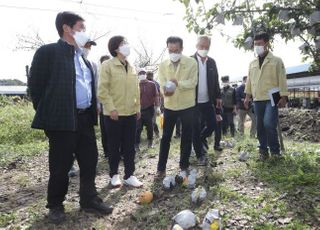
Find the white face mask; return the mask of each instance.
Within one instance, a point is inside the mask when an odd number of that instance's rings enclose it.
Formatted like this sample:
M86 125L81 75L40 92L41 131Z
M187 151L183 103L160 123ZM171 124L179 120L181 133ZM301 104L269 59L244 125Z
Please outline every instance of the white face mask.
M89 54L90 50L86 48L82 48L82 53L85 58L87 58Z
M222 86L225 87L229 86L229 83L222 83Z
M138 76L140 81L145 80L146 80L146 75L144 74L142 74Z
M205 57L206 57L209 51L210 50L198 50L197 52L200 56L204 58Z
M78 47L80 48L84 47L84 46L89 39L89 38L84 31L75 31L74 35L73 36Z
M130 55L130 46L127 44L125 44L119 47L119 53L120 53L124 56L126 57Z
M169 57L172 62L178 62L180 59L182 55L181 53L171 53L170 52Z
M265 50L264 51L264 46L254 46L254 50L257 55L260 56L264 54Z

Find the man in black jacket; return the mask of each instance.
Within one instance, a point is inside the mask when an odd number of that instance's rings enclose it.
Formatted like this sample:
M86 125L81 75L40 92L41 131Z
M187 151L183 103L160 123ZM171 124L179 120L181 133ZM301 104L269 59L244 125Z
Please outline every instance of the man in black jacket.
M30 73L29 86L31 97L36 114L32 123L32 128L43 129L49 140L49 168L50 174L48 186L47 203L46 207L49 208L49 220L54 223L61 223L65 218L63 202L68 189L69 179L68 174L73 162L73 154L75 154L77 160L80 168L80 205L82 210L89 211L93 211L105 214L111 213L113 209L112 206L105 205L98 196L95 185L95 180L97 160L98 154L94 130L94 126L97 122L97 109L96 96L94 82L94 76L91 65L82 55L82 48L89 39L85 34L85 28L84 21L80 16L70 12L60 12L56 18L56 27L60 37L58 42L40 47L36 52L33 59Z
M222 129L223 135L226 135L229 127L230 127L230 132L232 137L236 136L235 135L235 132L234 117L236 114L236 96L235 89L232 85L231 87L229 80L229 76L225 76L221 77L222 84L223 86L221 94L222 100L222 119L223 117L222 125Z
M196 102L194 118L193 131L193 144L196 155L198 159L198 165L206 165L206 159L205 155L208 148L207 137L211 136L215 128L216 124L216 117L215 106L220 109L221 105L221 97L218 77L218 73L215 61L211 58L207 56L210 47L211 39L207 36L200 36L196 45L197 51L194 57L198 63L198 83L196 89ZM205 124L203 128L200 123Z

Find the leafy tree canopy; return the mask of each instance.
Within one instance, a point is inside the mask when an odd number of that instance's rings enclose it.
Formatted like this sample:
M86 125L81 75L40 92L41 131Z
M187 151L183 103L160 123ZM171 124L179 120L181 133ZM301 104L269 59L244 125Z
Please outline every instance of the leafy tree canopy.
M268 32L272 39L276 34L286 41L297 40L301 41L300 50L304 61L308 60L312 62L312 69L320 71L320 0L259 0L261 1L252 0L177 0L185 6L186 10L186 14L185 19L187 23L186 25L189 31L193 31L198 34L210 34L212 30L218 26L230 22L235 26L242 26L243 30L233 41L234 45L239 48L243 48L247 50L252 49L253 45L253 37L257 32L264 31Z

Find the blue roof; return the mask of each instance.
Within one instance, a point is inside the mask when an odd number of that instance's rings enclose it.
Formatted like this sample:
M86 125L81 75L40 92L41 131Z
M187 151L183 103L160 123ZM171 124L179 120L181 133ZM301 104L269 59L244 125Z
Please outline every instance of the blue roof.
M286 74L292 74L296 73L307 72L309 70L310 64L302 64L300 65L294 66L286 68Z

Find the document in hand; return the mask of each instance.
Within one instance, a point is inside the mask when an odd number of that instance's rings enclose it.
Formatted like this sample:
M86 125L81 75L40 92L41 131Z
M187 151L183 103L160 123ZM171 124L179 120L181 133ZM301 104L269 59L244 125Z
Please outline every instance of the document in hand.
M269 97L271 101L271 105L273 106L277 105L280 99L281 99L280 92L279 88L273 88L269 90L268 93Z

